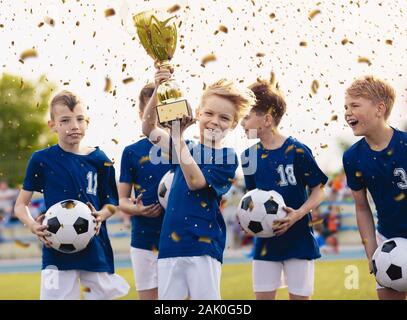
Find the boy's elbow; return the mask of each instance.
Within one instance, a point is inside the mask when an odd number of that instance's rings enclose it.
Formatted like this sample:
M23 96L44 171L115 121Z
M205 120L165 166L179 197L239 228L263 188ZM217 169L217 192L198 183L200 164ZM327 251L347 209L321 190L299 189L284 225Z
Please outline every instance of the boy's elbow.
M205 188L207 185L206 181L204 178L201 182L201 180L197 181L192 181L187 183L189 190L194 191L200 190Z

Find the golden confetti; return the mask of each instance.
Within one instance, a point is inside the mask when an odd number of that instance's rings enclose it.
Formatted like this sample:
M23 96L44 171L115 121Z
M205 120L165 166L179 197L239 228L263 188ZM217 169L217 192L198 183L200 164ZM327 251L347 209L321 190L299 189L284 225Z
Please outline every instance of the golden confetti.
M328 147L328 144L321 144L320 147L324 149Z
M141 165L142 165L147 162L150 161L150 157L147 155L148 156L144 156L140 158L139 163Z
M112 215L116 213L117 209L116 206L115 206L111 204L107 204L106 207L107 209Z
M286 148L285 153L286 154L294 149L295 145L293 144L290 145Z
M254 205L253 201L250 201L248 208L250 212L251 211L254 209Z
M152 249L153 254L156 254L158 252L158 248L154 245L153 244Z
M363 245L364 245L368 244L369 240L367 238L363 238L361 241Z
M323 223L323 219L322 218L314 221L310 221L308 225L310 226L308 227L314 227L312 226L318 225Z
M15 240L14 242L18 247L23 248L24 248L24 249L29 247L30 245L30 243L25 243L20 240L16 239L18 240Z
M104 162L104 166L109 167L114 165L114 163L112 162Z
M181 239L177 234L175 231L171 233L171 239L176 242L179 242Z
M228 28L226 26L222 25L219 26L219 31L224 33L228 33Z
M358 63L364 63L368 64L369 67L371 64L372 64L370 60L366 57L359 57L358 59Z
M269 15L270 19L274 19L276 17L275 13L272 13Z
M392 156L394 152L393 149L389 149L391 150L388 150L386 154L389 156Z
M262 257L265 256L267 253L267 249L265 245L262 247L262 249L260 254Z
M258 52L257 54L256 52L256 57L264 57L265 55L265 53Z
M82 287L82 291L85 292L91 292L91 289L88 287Z
M209 54L205 56L204 56L201 61L201 66L205 66L207 63L211 62L216 61L216 56L213 54Z
M313 80L313 81L311 85L311 90L313 94L316 94L319 88L319 82L317 80Z
M129 77L124 79L121 81L125 84L126 84L130 83L134 81L134 78L133 77Z
M231 7L227 7L228 10L232 13L233 13L233 9Z
M342 45L346 45L349 41L348 39L344 38L341 42Z
M404 200L406 196L405 195L402 191L400 194L395 197L394 196L394 200L398 202L403 200L403 198Z
M40 22L38 25L38 27L42 27L44 24L44 22Z
M176 4L171 7L167 9L168 14L169 13L173 13L181 9L181 6L177 4Z
M105 86L104 91L106 92L110 92L112 88L112 83L110 78L106 77L105 80Z
M308 18L310 20L311 20L316 16L321 13L321 11L317 9L315 10L314 10L310 12L309 11Z
M296 148L296 153L301 153L302 155L305 151L301 148Z
M115 143L116 145L120 143L119 142L117 139L112 138L111 141Z
M302 41L298 44L302 47L306 47L307 46L307 42L306 41Z
M37 57L38 55L36 50L34 49L29 49L24 51L23 51L20 56L20 59L23 61L28 58L30 58Z
M392 45L393 43L393 41L389 39L388 39L384 42L388 45Z
M209 244L211 243L211 239L207 237L201 237L197 240L200 242L204 242Z
M360 171L356 171L355 174L356 177L362 177L362 172Z
M261 155L261 159L263 159L267 157L268 157L268 153L264 153Z
M331 121L337 121L338 120L338 116L337 115L333 115L331 118Z
M274 86L276 81L276 77L274 72L271 72L270 80L270 84L273 86Z
M104 12L106 18L107 17L114 16L115 14L115 10L112 8L108 8L110 9L106 9Z
M49 17L45 17L44 22L51 26L52 27L56 26L55 25L55 20L53 18Z
M203 208L207 207L207 203L203 201L200 202L201 207L203 207Z

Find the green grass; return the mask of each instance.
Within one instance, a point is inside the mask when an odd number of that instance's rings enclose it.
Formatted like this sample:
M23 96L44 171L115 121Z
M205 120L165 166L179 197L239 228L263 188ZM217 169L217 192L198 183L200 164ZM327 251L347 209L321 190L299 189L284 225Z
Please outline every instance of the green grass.
M367 264L365 260L341 260L337 261L317 261L315 265L315 288L313 300L326 299L345 300L376 299L375 281L373 277L369 274ZM251 270L251 264L229 264L223 265L222 270L221 293L223 299L227 300L232 299L247 300L254 299L254 295L252 291ZM0 300L11 299L39 299L40 277L40 272L36 273L0 274ZM128 295L122 299L138 299L137 293L134 287L134 277L131 269L118 269L117 273L124 277L131 285L131 289ZM358 272L359 281L353 283L358 285L358 289L347 289L345 285L345 280L350 274L347 267L352 269L354 278ZM288 294L287 288L278 290L277 299L288 299Z

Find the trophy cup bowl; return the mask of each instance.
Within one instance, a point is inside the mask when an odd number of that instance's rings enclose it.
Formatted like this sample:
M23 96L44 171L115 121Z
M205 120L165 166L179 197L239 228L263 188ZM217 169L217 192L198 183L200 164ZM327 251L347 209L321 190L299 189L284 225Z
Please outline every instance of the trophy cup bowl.
M144 48L149 56L154 60L156 67L172 69L170 62L175 52L177 41L177 28L172 16L162 20L163 12L156 10L147 10L139 13L133 16L133 21L136 28L137 34L141 44ZM179 86L174 79L170 79L158 85L157 96L159 103L156 108L159 121L161 125L166 125L175 120L180 119L184 116L192 116L190 110Z

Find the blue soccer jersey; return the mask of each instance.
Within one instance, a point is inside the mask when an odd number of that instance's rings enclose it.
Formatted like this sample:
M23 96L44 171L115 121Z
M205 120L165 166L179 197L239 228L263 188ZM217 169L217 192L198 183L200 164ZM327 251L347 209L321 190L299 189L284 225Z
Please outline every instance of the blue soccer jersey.
M325 184L328 179L318 166L309 148L292 137L288 137L280 148L272 150L265 149L260 142L245 150L241 156L242 165L245 178L246 187L250 190L257 188L264 190L274 190L283 196L286 206L295 209L300 208L307 199L307 187L312 188L320 184ZM256 238L254 250L254 260L281 261L293 258L300 259L315 259L320 257L319 248L313 234L311 223L311 214L309 213L293 225L281 236L268 238Z
M106 204L117 205L118 197L113 164L105 154L98 147L88 155L79 155L64 151L58 144L48 148L35 152L29 161L23 186L25 191L35 191L43 193L45 204L47 209L56 203L68 199L75 199L85 203L90 202L98 211ZM55 266L60 270L81 270L114 273L114 265L113 254L105 222L103 222L99 234L92 239L87 248L77 253L65 254L51 248L43 247L42 256L42 268L49 266Z
M366 188L370 193L374 201L377 212L377 231L387 238L400 237L407 238L407 144L407 133L394 129L393 135L387 147L381 151L375 151L370 148L365 138L360 140L349 148L343 155L343 164L347 179L348 186L353 190L357 191Z
M142 201L145 206L152 204L158 203L157 191L160 180L171 167L171 164L165 164L166 161L157 161L156 156L161 157L161 151L155 146L146 138L145 138L125 148L123 152L121 163L120 182L133 184L136 198L142 192ZM158 250L160 233L164 214L158 217L152 218L140 216L131 216L132 224L131 247L149 250Z
M159 254L158 258L196 256L209 255L222 263L226 237L226 226L220 210L220 199L230 189L238 164L238 160L233 148L213 149L202 144L187 141L191 153L202 172L209 187L194 191L189 190L180 165L174 165L174 178L163 223L160 240Z

